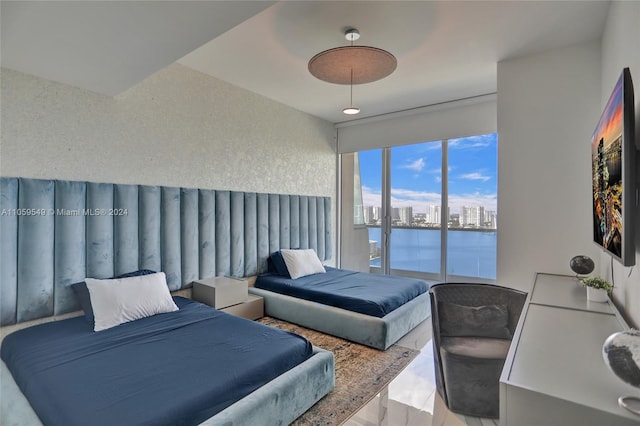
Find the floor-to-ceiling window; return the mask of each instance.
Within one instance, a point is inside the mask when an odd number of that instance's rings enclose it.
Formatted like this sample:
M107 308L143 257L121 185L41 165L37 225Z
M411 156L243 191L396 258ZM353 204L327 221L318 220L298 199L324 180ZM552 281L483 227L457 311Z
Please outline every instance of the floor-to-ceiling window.
M419 276L430 279L449 280L460 278L495 281L496 271L497 190L496 170L497 134L479 136L392 147L358 152L354 171L361 188L362 218L369 231L369 254L371 271L375 272Z
M475 277L492 280L496 280L497 238L497 134L492 134L448 140L448 203L450 212L448 216L447 231L447 276Z

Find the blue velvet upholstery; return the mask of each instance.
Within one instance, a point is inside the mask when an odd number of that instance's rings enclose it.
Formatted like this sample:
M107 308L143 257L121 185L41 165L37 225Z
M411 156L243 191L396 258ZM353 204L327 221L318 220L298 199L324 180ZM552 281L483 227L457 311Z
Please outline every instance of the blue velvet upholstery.
M174 291L181 287L180 277L182 272L180 226L180 188L170 187L162 187L161 208L160 212L161 218L161 254L162 262L161 271L165 272L168 286L170 290Z
M55 228L54 303L54 315L75 310L80 307L77 299L74 295L70 285L84 279L86 275L86 247L85 243L86 223L82 215L61 215L55 215ZM56 185L55 200L55 209L60 210L79 211L85 208L86 192L86 184L81 182L57 181Z
M249 287L250 293L264 298L265 315L277 318L365 345L382 350L386 350L393 344L423 321L428 318L431 312L428 293L424 293L381 318L350 311L253 287Z
M199 272L201 277L211 277L216 275L216 248L215 244L216 238L215 217L215 191L211 190L199 190L199 209L198 213L199 217Z
M69 286L88 277L105 278L140 269L160 270L166 272L169 289L174 290L189 287L194 280L217 275L249 276L266 271L268 254L281 248L314 248L322 261L331 258L331 200L327 197L249 193L185 188L1 177L0 182L0 208L7 212L0 217L0 314L1 326L77 310L79 306ZM20 209L31 209L43 214L17 214Z
M0 226L0 292L2 296L0 299L0 324L10 324L15 322L17 309L16 303L17 297L17 275L18 241L17 237L18 233L18 216L10 213L17 210L18 206L18 179L0 179L0 186Z
M161 192L160 187L154 186L139 186L139 253L140 269L146 269L160 271L162 267L161 256L161 237L160 216L158 213L161 209Z
M21 322L52 315L54 310L54 215L48 214L54 207L54 181L20 179L19 185L18 204L20 211L30 211L30 209L44 209L45 215L19 215L18 220L18 228L17 315L17 321ZM12 236L2 234L3 238Z
M198 214L199 210L198 205L198 189L181 189L181 258L182 282L190 282L199 279L199 252L198 229L199 219Z
M256 275L258 270L258 266L257 262L258 256L257 227L257 198L255 193L245 193L244 208L244 275L249 276Z
M87 265L86 270L86 277L106 278L114 276L114 268L113 231L114 225L113 218L105 214L99 214L108 211L113 208L113 184L87 183L86 207L89 214L82 214L86 220L86 247L87 251L86 258ZM23 188L21 183L19 198L23 193L28 192L28 188ZM19 280L18 287L22 286L21 280Z

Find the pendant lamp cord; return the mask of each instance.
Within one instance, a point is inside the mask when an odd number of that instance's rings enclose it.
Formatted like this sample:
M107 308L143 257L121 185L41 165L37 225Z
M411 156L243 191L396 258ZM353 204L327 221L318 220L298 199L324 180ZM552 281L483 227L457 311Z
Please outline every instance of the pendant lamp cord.
M351 68L350 86L350 106L353 107L353 101L352 103L353 95L353 68Z
M350 107L353 107L353 100L352 102L353 96L353 65L350 70L351 71L350 78ZM354 42L353 37L350 41L350 44L352 48L354 44Z

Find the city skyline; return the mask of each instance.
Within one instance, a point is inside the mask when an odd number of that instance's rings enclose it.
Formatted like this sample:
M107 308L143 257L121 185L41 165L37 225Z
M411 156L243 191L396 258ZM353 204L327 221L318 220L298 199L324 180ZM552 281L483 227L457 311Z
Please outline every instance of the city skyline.
M497 229L497 212L492 210L488 210L483 206L462 206L460 213L452 213L448 207L446 216L450 227L467 227L491 229ZM441 225L440 205L429 205L426 209L426 213L418 212L413 213L413 206L395 207L391 205L391 214L392 223L396 226L425 226L432 227ZM371 225L379 225L381 217L381 207L368 205L363 206L363 214L364 224Z
M497 212L497 133L448 140L448 189L449 193L448 204L451 214L462 214L462 206L474 206L483 207L485 211ZM428 205L441 205L442 169L442 143L438 141L391 148L391 205L397 208L404 207L412 207L415 213L428 213ZM381 196L382 150L360 151L359 156L363 206L381 206Z

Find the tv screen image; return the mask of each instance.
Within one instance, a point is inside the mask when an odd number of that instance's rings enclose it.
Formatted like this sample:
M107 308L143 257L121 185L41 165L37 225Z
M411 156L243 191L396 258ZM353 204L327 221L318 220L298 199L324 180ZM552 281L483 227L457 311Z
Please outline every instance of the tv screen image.
M593 238L604 250L627 266L635 264L634 233L634 220L636 183L635 182L636 156L634 138L634 112L633 89L629 69L625 67L616 84L593 134L591 143L593 200Z

